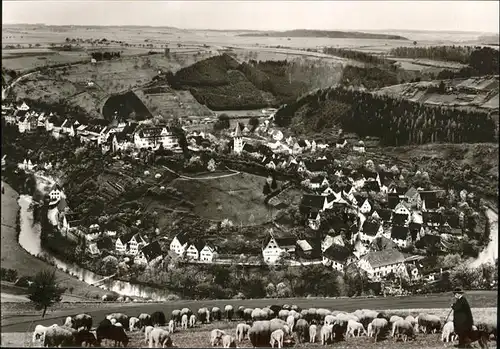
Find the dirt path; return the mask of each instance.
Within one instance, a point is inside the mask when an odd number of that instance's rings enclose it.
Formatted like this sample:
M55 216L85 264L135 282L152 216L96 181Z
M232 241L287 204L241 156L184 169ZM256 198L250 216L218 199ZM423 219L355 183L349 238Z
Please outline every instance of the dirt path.
M471 267L477 267L484 263L494 263L498 258L498 214L491 209L486 210L486 215L489 221L490 225L490 241L483 251L481 251L477 259L472 263L471 262Z
M32 72L23 75L17 78L9 85L4 89L2 89L2 99L5 99L7 96L7 92L18 83L18 82L26 77L31 76L31 75L36 73L37 72Z

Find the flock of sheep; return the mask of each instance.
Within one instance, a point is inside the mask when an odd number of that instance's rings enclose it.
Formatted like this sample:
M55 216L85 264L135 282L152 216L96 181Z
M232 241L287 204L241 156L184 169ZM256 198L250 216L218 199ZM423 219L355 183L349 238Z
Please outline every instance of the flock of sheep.
M452 321L444 324L437 315L420 314L415 318L411 316L404 318L395 315L391 316L376 311L363 309L351 313L312 308L303 310L295 305L274 305L263 308L246 308L241 306L235 310L230 304L222 310L216 306L211 309L204 307L197 310L196 314L187 308L172 311L170 320L167 322L164 312L159 311L149 314L143 313L134 318L121 313L112 313L99 323L96 329L92 331L92 317L86 313L66 318L62 326L56 324L49 327L37 325L33 334L33 344L42 343L45 347L68 346L100 346L103 340L110 340L125 347L130 342L127 332L144 331L144 343L152 347L174 347L173 338L177 328L185 329L213 321L220 321L224 318L229 322L237 318L243 321L237 325L233 335L219 329L213 329L210 334L210 346L235 347L247 338L254 347L271 346L280 348L291 345L296 342L302 343L307 342L314 343L318 340L324 345L350 337L365 335L372 338L374 342L389 335L396 341L401 340L405 341L415 339L417 332L430 333L442 332L441 338L443 342L449 342L455 339ZM487 339L479 342L481 348L487 348ZM490 331L496 337L496 327Z

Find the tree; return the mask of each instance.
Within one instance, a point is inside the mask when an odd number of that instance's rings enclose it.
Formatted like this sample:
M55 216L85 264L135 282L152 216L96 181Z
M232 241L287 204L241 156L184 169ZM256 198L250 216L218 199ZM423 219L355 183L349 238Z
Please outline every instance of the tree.
M51 271L47 269L36 274L32 284L28 288L29 299L34 303L37 310L42 310L43 308L42 318L45 316L47 308L56 303L61 301L64 290L58 286L56 279L55 270Z
M271 190L268 183L267 182L264 184L263 193L264 195L268 195L271 191Z
M218 121L214 124L214 128L215 130L219 130L228 129L230 126L230 120L228 115L224 113L220 115L219 114Z
M252 132L256 130L255 129L259 126L259 120L258 118L254 116L255 117L250 118L249 123L248 123L251 127L250 131Z

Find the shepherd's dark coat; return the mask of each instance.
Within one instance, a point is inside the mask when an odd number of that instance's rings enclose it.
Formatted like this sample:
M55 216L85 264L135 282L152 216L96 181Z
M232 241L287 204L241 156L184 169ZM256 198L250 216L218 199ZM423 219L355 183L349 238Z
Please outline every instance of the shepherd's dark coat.
M472 329L473 323L473 318L470 307L465 297L462 297L454 303L452 307L453 311L453 319L454 329L456 333L460 336L460 334L465 334L469 333Z

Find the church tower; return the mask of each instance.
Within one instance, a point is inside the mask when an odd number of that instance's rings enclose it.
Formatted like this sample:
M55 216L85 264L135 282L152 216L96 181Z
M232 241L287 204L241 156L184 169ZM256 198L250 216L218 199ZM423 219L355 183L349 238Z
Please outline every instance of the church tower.
M233 142L233 149L234 153L238 154L242 154L241 153L243 149L242 131L241 131L239 123L237 123L237 124L234 135Z

